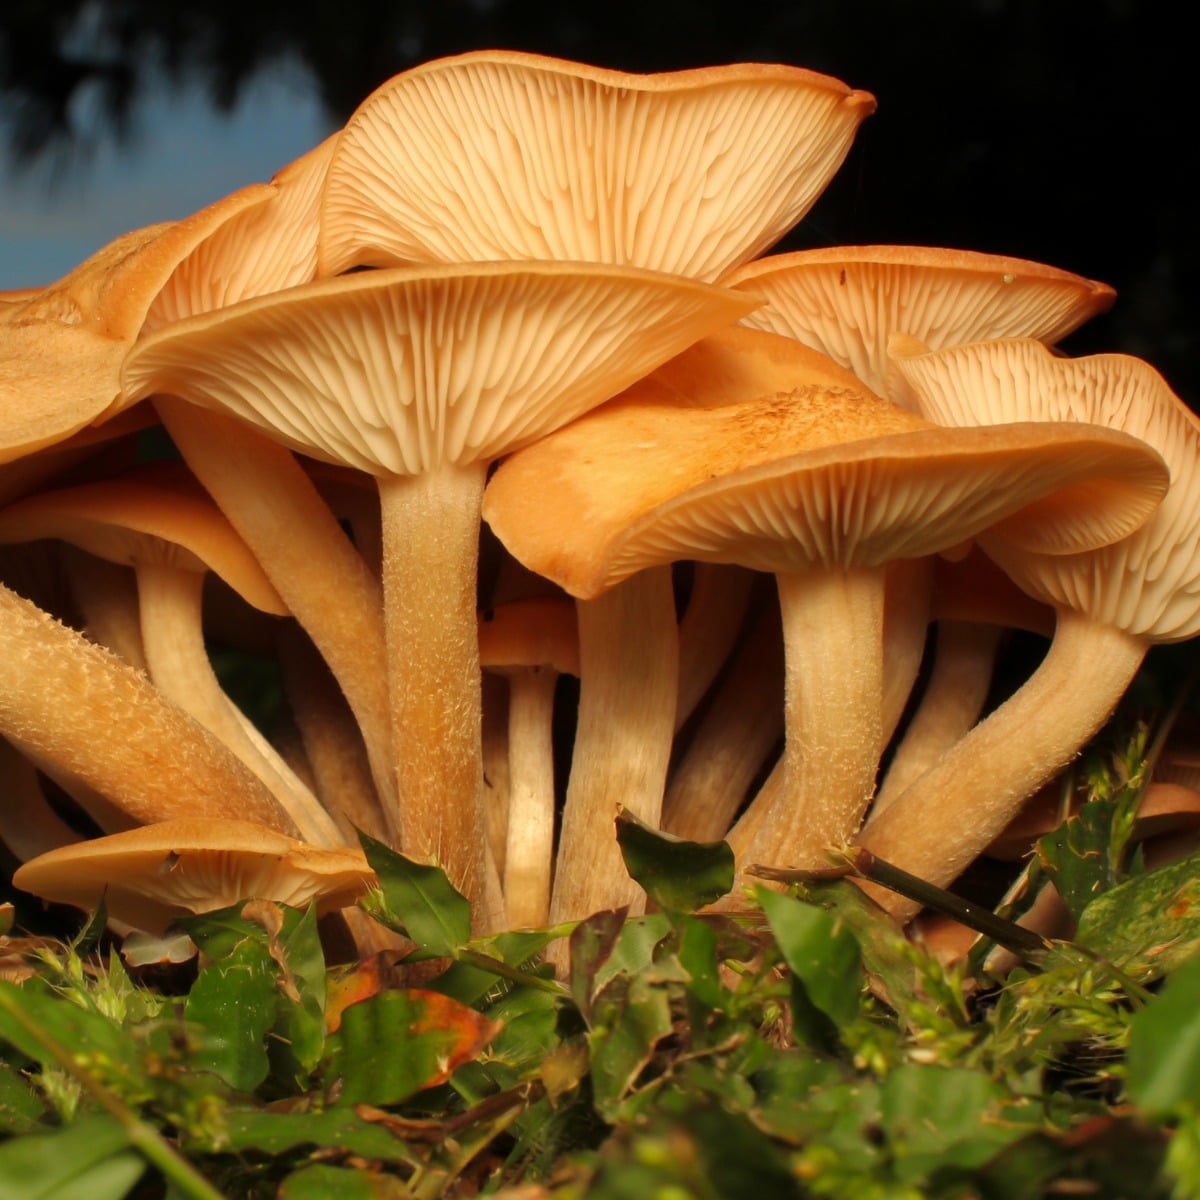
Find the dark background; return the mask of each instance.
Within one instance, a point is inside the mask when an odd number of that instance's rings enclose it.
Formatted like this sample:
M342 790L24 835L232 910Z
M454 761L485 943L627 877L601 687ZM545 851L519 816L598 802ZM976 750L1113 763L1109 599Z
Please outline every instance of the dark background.
M862 128L849 160L820 204L781 248L890 241L966 247L1036 259L1110 283L1120 292L1117 308L1071 339L1072 352L1120 349L1150 359L1193 407L1200 407L1194 323L1200 280L1191 175L1197 110L1195 49L1183 27L1188 7L1143 0L819 0L770 6L759 1L572 5L541 0L444 0L436 4L378 0L91 0L5 0L0 7L0 134L18 161L72 147L69 99L83 84L101 88L111 136L120 136L166 78L201 80L217 107L232 107L258 71L284 63L303 70L333 116L342 121L370 89L396 71L428 58L489 46L537 51L627 70L651 71L742 60L783 61L825 72L876 94L880 109Z

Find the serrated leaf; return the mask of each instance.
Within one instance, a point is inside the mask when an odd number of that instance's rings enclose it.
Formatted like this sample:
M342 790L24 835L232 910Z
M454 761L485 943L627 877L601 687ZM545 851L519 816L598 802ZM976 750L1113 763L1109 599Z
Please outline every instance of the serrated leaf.
M857 1017L864 982L859 944L853 933L838 916L814 905L763 888L758 890L758 897L783 957L809 1003L836 1027L841 1028Z
M84 1116L67 1127L48 1133L28 1135L0 1144L0 1196L23 1200L122 1200L144 1172L145 1164L141 1157L130 1149L127 1135L115 1119L105 1114Z
M1168 973L1200 951L1200 853L1130 879L1091 901L1080 917L1075 940L1143 983Z
M1187 1109L1200 1111L1200 1008L1196 1005L1200 991L1200 956L1191 959L1169 976L1160 992L1132 1018L1127 1059L1127 1087L1130 1099L1150 1116L1167 1117Z
M726 895L733 887L735 868L733 851L726 842L699 843L688 841L651 828L625 809L616 818L618 843L629 874L659 907L670 912L691 913Z
M369 864L378 877L379 889L375 901L365 904L386 924L405 933L422 950L436 957L451 957L471 939L471 904L453 886L440 868L416 862L392 850L383 843L360 833L360 839ZM382 896L382 903L376 910L372 906Z
M1076 919L1094 898L1116 886L1120 881L1119 864L1113 858L1113 827L1118 805L1109 800L1092 800L1082 806L1079 812L1038 841L1037 852L1042 868L1054 883L1072 915Z
M337 1099L341 1105L366 1104L381 1106L395 1104L421 1090L445 1082L456 1068L477 1056L499 1028L481 1014L437 992L411 989L386 991L345 1009L339 1031L329 1039L331 1083L336 1077Z

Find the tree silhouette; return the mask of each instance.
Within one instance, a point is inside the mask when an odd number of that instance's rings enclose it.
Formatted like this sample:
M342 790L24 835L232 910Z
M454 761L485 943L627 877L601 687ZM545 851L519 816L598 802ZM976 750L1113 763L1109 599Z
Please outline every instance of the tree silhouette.
M1038 259L1114 283L1122 295L1116 310L1072 343L1077 351L1118 348L1149 357L1194 404L1200 397L1195 334L1184 309L1195 305L1200 265L1190 185L1190 126L1197 110L1184 19L1160 6L1120 0L808 0L780 5L672 0L573 6L557 0L288 0L6 0L0 11L0 130L16 163L79 149L135 128L137 110L168 81L201 83L217 109L231 110L262 71L284 67L304 73L334 121L342 122L372 88L397 71L429 58L485 47L526 49L628 70L649 71L740 60L786 61L824 71L877 94L880 110L863 129L851 161L789 246L884 241L960 245Z

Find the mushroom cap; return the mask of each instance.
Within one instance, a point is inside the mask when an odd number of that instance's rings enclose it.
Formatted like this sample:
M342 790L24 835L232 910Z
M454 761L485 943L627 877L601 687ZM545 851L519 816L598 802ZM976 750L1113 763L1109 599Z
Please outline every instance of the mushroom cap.
M263 899L302 908L315 901L322 912L352 905L376 884L361 850L316 848L252 822L230 819L181 818L138 827L128 831L65 846L28 861L14 875L14 885L46 900L91 910L103 899L110 916L151 932L161 932L178 916L215 910L249 899Z
M279 616L289 615L289 610L242 539L223 514L179 462L162 461L100 482L41 492L0 510L0 545L57 537L111 562L132 566L148 563L201 572L212 570L254 607Z
M754 292L767 302L743 320L744 324L794 338L825 353L850 369L875 392L902 403L891 381L887 345L890 334L905 332L934 349L987 338L1023 336L1053 345L1091 317L1111 307L1116 293L1107 285L1036 262L971 251L928 247L884 245L824 248L764 258L745 265L721 280L725 285Z
M579 597L592 598L646 566L683 559L730 562L772 572L799 572L818 565L869 566L938 552L997 524L1015 541L1041 548L1084 543L1097 536L1090 510L1101 504L1110 537L1145 520L1166 488L1166 474L1159 457L1139 440L1109 430L1059 424L1026 423L974 431L941 429L871 394L817 386L715 408L637 403L637 389L507 459L495 473L484 496L483 515L514 557Z
M124 354L138 334L148 307L178 262L215 227L243 209L270 198L274 190L268 185L252 185L228 196L180 222L161 224L124 234L101 249L58 282L36 290L23 301L0 306L0 462L9 461L63 439L109 410L120 394L119 375Z
M1175 642L1200 634L1200 422L1149 364L1127 355L1103 354L1074 359L1057 357L1036 340L1005 339L896 358L896 366L930 418L948 426L990 426L997 422L1036 420L1085 422L1120 429L1144 441L1161 454L1170 471L1171 485L1161 505L1144 525L1118 541L1084 553L1030 553L1030 547L1016 547L997 529L980 541L984 548L1025 591L1058 608L1070 608L1150 642Z
M530 669L549 669L559 674L580 675L577 609L573 602L560 595L529 597L500 604L481 613L479 625L479 648L482 667L501 673Z
M605 265L526 262L456 265L373 271L311 283L177 323L138 342L125 365L126 402L161 391L232 412L298 451L377 474L412 475L448 463L463 465L492 460L606 400L692 342L744 314L757 301L725 289L655 272Z
M244 208L210 234L180 261L150 306L141 330L144 335L170 322L309 281L316 275L319 199L337 135L333 135L277 172L271 181L272 193L261 203Z
M364 101L340 135L322 203L321 274L336 274L358 265L532 259L602 262L651 268L711 280L732 266L760 254L804 216L844 158L858 126L875 108L874 98L824 75L782 65L744 64L648 75L629 74L526 53L483 51L428 62L389 80Z

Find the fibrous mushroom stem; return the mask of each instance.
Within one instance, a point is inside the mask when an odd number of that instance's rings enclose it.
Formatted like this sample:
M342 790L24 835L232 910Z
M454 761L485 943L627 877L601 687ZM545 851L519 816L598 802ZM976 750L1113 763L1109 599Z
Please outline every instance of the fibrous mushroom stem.
M238 420L171 397L158 397L154 402L172 438L192 470L250 548L293 615L310 636L342 688L361 729L380 796L394 796L393 758L389 736L381 587L291 452Z
M481 681L476 610L479 516L486 466L480 463L465 466L445 465L413 476L380 476L388 684L397 772L399 845L407 856L440 864L456 887L474 903L477 917L485 910L485 828L481 739Z
M747 862L808 869L828 865L827 850L845 844L856 833L872 794L882 743L884 567L825 568L798 574L777 574L785 645L785 739L782 794L766 813L746 855Z
M778 615L773 612L761 615L752 633L737 651L728 671L722 676L692 740L672 776L664 801L663 828L679 837L699 842L724 839L756 775L760 772L783 733L783 674Z
M10 591L0 587L0 622L6 651L0 655L0 731L24 752L56 764L102 795L133 823L150 823L186 814L249 819L293 836L296 827L262 784L227 748L175 705L169 703L143 675Z
M150 678L163 694L190 714L218 738L261 779L295 823L305 841L320 846L337 846L346 844L334 820L222 688L212 668L203 636L202 618L203 572L146 562L137 567L142 640Z
M1034 792L1063 768L1104 724L1136 673L1147 651L1146 641L1074 611L1063 610L1046 658L1021 688L947 752L868 826L860 842L880 858L939 886L948 886L1002 830ZM892 894L871 890L901 921L914 916L917 905Z
M578 723L562 823L550 916L553 923L584 918L599 909L629 905L636 914L645 898L626 872L615 834L615 819L622 806L653 827L659 824L674 725L678 664L678 640L670 567L644 569L597 598L579 602L580 696Z
M874 821L902 793L936 763L937 759L970 731L982 713L991 685L999 642L1004 631L1001 626L973 622L948 620L938 622L933 664L923 695L899 744L875 800L869 820Z
M553 854L555 790L553 764L553 710L558 673L549 667L518 670L511 673L508 715L509 777L508 823L504 862L504 896L509 919L515 928L544 926L548 921Z
M694 565L693 587L687 607L679 624L679 693L676 709L676 730L683 725L703 697L730 655L739 637L749 604L755 573L733 565L699 562Z

